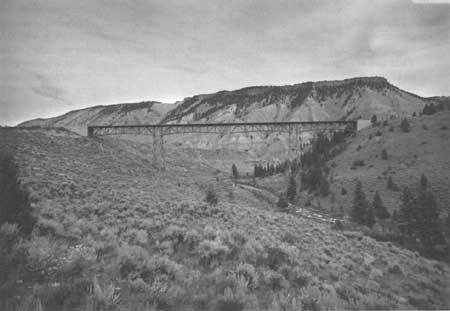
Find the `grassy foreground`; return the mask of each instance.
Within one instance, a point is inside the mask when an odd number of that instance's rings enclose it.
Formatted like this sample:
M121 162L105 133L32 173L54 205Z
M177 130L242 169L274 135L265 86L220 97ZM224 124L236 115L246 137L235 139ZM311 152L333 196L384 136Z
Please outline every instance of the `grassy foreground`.
M12 257L14 263L0 293L0 308L7 310L315 310L361 309L450 309L450 267L444 263L425 259L413 252L398 248L390 243L378 242L357 232L334 231L327 222L279 212L275 207L242 188L234 187L229 178L229 162L243 162L242 154L186 150L169 150L166 171L158 170L152 163L151 146L118 140L108 140L50 134L36 130L9 130L0 134L0 146L14 155L19 167L22 184L27 189L38 220L30 239L20 239L14 226L2 225L1 242L11 246L12 252L1 255ZM219 204L212 206L204 202L205 191L211 184L218 194Z

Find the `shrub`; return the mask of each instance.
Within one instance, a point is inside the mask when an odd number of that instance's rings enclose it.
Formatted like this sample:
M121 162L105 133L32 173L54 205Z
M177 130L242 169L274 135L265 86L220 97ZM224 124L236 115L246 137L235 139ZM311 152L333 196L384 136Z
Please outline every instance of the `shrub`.
M401 121L400 127L403 133L404 131L405 133L410 131L410 125L409 121L405 118Z
M342 187L341 191L341 195L346 195L347 193L347 192L346 188Z
M390 126L388 130L391 132L394 132L394 127L392 126Z
M284 195L280 195L278 200L277 205L281 210L286 211L288 207L288 202L285 197Z
M375 136L382 136L382 133L379 129L375 134Z
M289 254L281 247L269 247L267 250L268 255L267 260L267 262L266 262L270 269L275 270L285 263L289 263Z
M240 311L244 310L246 306L247 290L242 286L237 286L234 290L227 286L224 290L224 294L218 296L216 305L218 310L225 311Z
M301 302L302 310L313 311L317 311L321 310L318 300L312 297L304 297Z
M374 114L371 118L371 123L372 125L376 125L377 123L377 116L375 115Z
M332 229L340 231L344 230L344 226L342 222L343 221L337 220L335 220L331 227L332 227Z
M138 246L133 246L125 245L119 248L119 271L122 278L128 278L134 279L138 277L144 269L146 265L149 258L147 251L143 248Z
M120 297L120 294L116 290L114 284L112 284L101 286L96 276L94 276L92 288L95 307L96 310L110 310L118 305Z
M403 272L399 265L397 264L393 264L395 265L390 266L388 270L389 273L400 275L404 273Z
M394 191L398 191L399 189L399 188L394 182L392 176L389 176L388 178L387 185L387 189Z
M230 251L228 247L221 242L223 241L217 240L205 240L200 243L197 248L197 252L199 256L201 264L205 267L210 267L215 260L217 262L224 258Z
M256 286L258 279L254 266L248 263L243 263L239 264L236 270L237 274L239 277L243 277L248 283L249 288L250 287L256 287Z
M289 287L289 283L288 282L283 275L278 272L271 270L264 270L263 273L262 280L267 287L274 291L279 291L283 289L283 288L287 288Z
M364 160L356 160L353 162L353 166L365 166L365 164Z
M206 199L205 197L206 202L207 202L211 205L217 205L218 201L217 193L212 185L211 185L207 188L206 195Z
M262 262L267 255L266 251L262 243L261 242L254 239L249 239L244 245L242 248L241 254L241 258L245 261L256 265L260 263L261 260Z
M18 168L12 156L1 151L0 156L0 224L7 222L12 223L16 223L21 233L28 236L31 232L36 221L30 204L29 195L22 187L18 175Z
M62 282L59 286L55 287L49 285L41 286L37 292L38 296L42 302L43 310L76 310L85 309L81 307L86 304L92 287L92 283L89 279L81 278L67 282Z
M45 235L62 236L64 235L64 227L58 222L52 219L48 219L40 217L36 225L37 229L38 228L40 236L41 235Z
M311 280L312 279L312 275L308 272L304 272L300 267L293 267L295 268L291 269L289 275L287 275L287 277L291 283L293 285L297 288L301 288L307 286Z
M26 251L26 261L25 268L27 272L27 278L35 280L40 281L48 277L48 274L56 264L58 255L61 251L58 246L56 242L46 237L34 237L34 238L26 242L24 246Z
M388 155L386 149L383 149L381 153L381 157L383 160L387 160L388 159Z

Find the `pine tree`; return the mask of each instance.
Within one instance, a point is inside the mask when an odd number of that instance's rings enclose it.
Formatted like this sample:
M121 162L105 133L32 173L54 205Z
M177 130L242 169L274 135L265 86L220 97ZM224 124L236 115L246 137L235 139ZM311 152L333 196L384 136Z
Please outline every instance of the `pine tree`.
M319 194L324 197L328 196L330 192L330 185L327 179L326 178L322 178L319 184Z
M399 211L397 216L399 224L399 228L402 233L407 237L411 239L412 237L412 232L414 228L413 206L414 202L414 198L411 192L406 185L403 189L401 196L401 203Z
M422 175L420 181L420 185L416 201L415 212L416 213L415 231L415 235L425 247L432 247L443 242L444 240L439 224L439 215L437 207L437 203L432 193L427 190L428 183L425 175Z
M405 132L409 132L410 130L410 126L409 121L405 118L403 119L402 120L400 126L402 131Z
M377 121L377 116L375 115L374 114L371 118L371 123L372 125L376 125Z
M444 223L444 232L449 240L450 238L450 213L448 213L447 217Z
M389 176L388 178L387 185L387 189L394 191L398 191L399 190L397 185L393 182L392 176Z
M384 205L378 192L379 191L376 191L373 201L373 206L374 212L376 217L380 219L385 219L390 217L389 213Z
M205 197L206 202L207 202L211 205L217 205L218 201L218 198L215 190L213 186L211 185L207 188L206 195L206 199Z
M237 168L235 164L233 164L232 167L232 175L234 179L236 179L240 176L239 175Z
M286 195L288 200L291 201L292 201L295 199L296 193L296 189L297 187L295 179L293 175L290 176L290 177Z
M427 191L428 181L425 175L423 173L421 176L420 183L420 187L421 191Z
M277 205L282 211L287 211L288 205L288 203L284 195L283 195L281 196L280 196L278 200Z
M367 213L369 204L368 203L366 199L365 193L363 192L362 185L361 181L358 180L356 184L355 189L352 209L351 214L352 217L357 223L362 224L366 224L367 220Z
M367 203L367 208L365 213L365 217L364 224L372 228L376 221L373 208L368 204Z

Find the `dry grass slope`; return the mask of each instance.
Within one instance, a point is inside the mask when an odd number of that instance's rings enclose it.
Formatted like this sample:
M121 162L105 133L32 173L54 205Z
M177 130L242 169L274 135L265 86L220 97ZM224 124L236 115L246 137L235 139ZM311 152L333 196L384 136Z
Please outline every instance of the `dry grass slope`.
M153 167L150 146L121 140L56 136L40 131L0 130L0 146L14 153L20 167L20 175L31 195L31 200L39 215L38 232L30 243L46 250L45 255L52 257L40 269L49 277L25 279L24 287L35 285L34 292L23 290L20 295L37 300L48 310L71 309L65 300L62 305L48 293L59 293L64 283L56 284L51 270L66 276L74 267L81 267L82 277L93 282L93 291L82 292L83 283L76 289L83 294L82 304L72 309L123 310L147 310L151 308L163 310L296 310L371 309L409 309L413 308L450 309L450 267L445 264L425 259L412 252L398 248L389 243L381 243L357 233L333 231L327 223L278 212L270 205L231 183L229 165L219 159L225 155L210 151L170 150L167 160L167 170L161 171ZM204 202L204 192L208 185L214 185L219 197L219 204L211 207ZM336 159L341 168L340 178L345 181L347 161ZM45 254L35 251L26 258L39 258ZM242 155L231 152L227 157L237 161ZM412 134L419 126L413 123Z
M442 112L429 116L422 116L409 119L411 127L409 132L405 133L401 131L400 126L401 120L390 120L386 126L380 125L363 130L354 138L344 152L331 161L333 167L334 179L331 189L336 195L336 204L346 207L351 206L352 194L354 190L356 178L360 180L368 198L372 201L375 191L379 192L385 204L390 211L398 208L400 201L400 192L387 190L387 182L389 175L401 190L405 185L413 189L417 189L420 177L424 173L428 178L429 184L444 215L449 212L450 204L450 194L448 190L450 185L450 112ZM382 159L381 153L384 148L388 154L387 160ZM349 193L341 196L342 187L346 188ZM358 161L363 161L365 165L354 165Z

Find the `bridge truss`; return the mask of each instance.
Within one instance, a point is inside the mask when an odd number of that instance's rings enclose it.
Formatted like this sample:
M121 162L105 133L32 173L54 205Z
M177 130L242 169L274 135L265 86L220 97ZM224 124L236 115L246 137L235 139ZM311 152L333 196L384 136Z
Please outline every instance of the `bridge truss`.
M300 150L300 135L305 132L326 133L343 132L352 133L357 130L357 121L312 121L308 122L261 122L239 123L202 123L180 124L137 125L93 126L88 127L88 137L119 135L149 135L153 137L153 142L154 158L155 164L161 157L163 168L165 164L164 137L169 135L192 134L210 134L225 135L256 132L261 133L287 133L289 153L293 150Z

